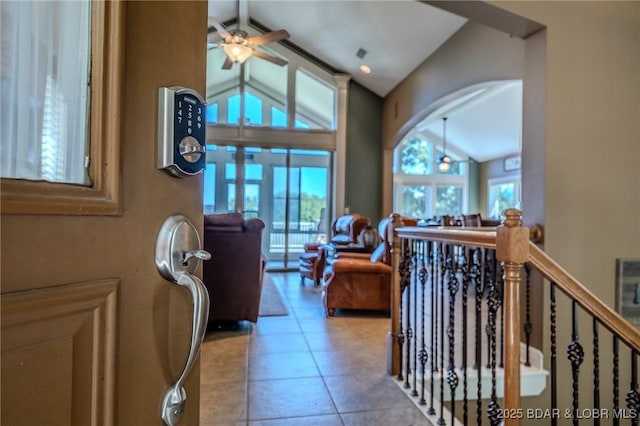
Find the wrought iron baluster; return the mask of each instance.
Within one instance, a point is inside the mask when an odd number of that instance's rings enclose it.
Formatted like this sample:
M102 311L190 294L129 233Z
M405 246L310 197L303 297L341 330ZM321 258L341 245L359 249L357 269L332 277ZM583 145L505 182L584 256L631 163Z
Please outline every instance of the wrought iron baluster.
M436 329L438 328L433 326L436 324L437 318L436 278L434 244L433 242L428 242L427 247L429 255L429 260L430 280L431 286L430 293L431 311L430 320L431 340L430 375L430 406L426 413L433 416L436 412L434 406L434 371L436 366L435 362L436 358Z
M496 372L497 358L497 354L496 341L497 343L496 328L497 312L501 304L501 298L500 293L495 281L495 251L489 251L490 257L488 266L491 270L489 275L490 279L489 283L488 304L489 309L487 329L489 337L489 348L490 352L489 359L489 366L491 373L491 397L487 407L487 413L491 426L497 426L501 424L502 420L499 415L500 409L497 398L497 376Z
M495 252L492 250L488 250L486 254L486 265L485 270L488 295L490 294L491 290L495 288L495 266L496 268ZM489 343L487 346L487 361L486 368L489 369L491 368L491 346ZM491 341L491 337L492 331L489 323L487 322L485 329L486 334L488 343L492 342ZM493 332L495 335L495 322Z
M475 307L476 324L475 349L475 367L477 370L477 381L476 420L477 425L482 425L482 413L482 346L482 299L484 292L486 282L485 265L485 249L476 249L477 258L474 261L476 272Z
M442 425L446 424L444 418L444 332L445 328L444 309L444 293L444 288L446 269L445 255L444 250L446 246L442 243L439 244L440 280L439 284L440 306L440 327L439 331L440 335L440 364L439 368L440 376L440 416L437 424Z
M627 393L625 399L628 411L627 416L631 418L631 422L632 426L638 426L638 424L640 413L640 394L638 390L638 371L637 358L638 354L631 348L631 378L630 389Z
M573 413L572 417L574 425L579 425L579 420L577 415L579 408L579 374L580 366L584 359L584 350L579 341L578 328L578 322L577 303L574 299L572 302L572 340L568 347L567 352L568 358L571 364L572 374L572 401Z
M412 308L411 295L412 280L415 280L414 268L415 270L415 257L414 250L415 242L412 238L408 244L409 255L408 268L407 267L408 281L406 315L407 326L406 327L406 368L404 388L406 389L410 388L409 376L413 374L415 378L415 373L412 368L411 361L412 350L411 349L414 336L411 319ZM415 370L415 363L413 367Z
M498 347L500 351L500 360L499 367L504 369L504 305L504 281L503 283L504 271L502 265L500 265L500 273L497 275L496 280L499 284L498 286L500 293L500 301L501 301L499 309L500 317L500 334L499 332L500 339L500 343Z
M600 389L599 366L599 344L598 321L594 316L593 321L593 372L594 376L593 383L594 387L593 398L593 405L595 411L596 409L599 413L600 405ZM597 415L594 419L594 425L600 425L600 419Z
M530 359L530 341L532 332L531 311L531 281L530 281L532 269L530 263L524 263L524 268L526 276L525 297L525 320L523 328L525 334L526 354L525 353L526 358L525 365L529 367L531 366Z
M448 277L447 287L449 299L449 314L447 330L448 344L448 358L447 377L451 398L450 410L451 414L451 424L455 424L455 394L459 381L458 376L455 370L455 302L459 287L459 283L456 274L455 265L456 247L452 245L448 245L447 251L446 262Z
M614 412L619 411L619 342L618 338L615 334L613 337L613 408ZM619 426L619 417L614 415L613 422L613 426Z
M552 281L550 288L550 336L551 342L550 346L551 352L550 368L551 394L551 410L558 410L557 399L557 337L556 330L557 326L556 321L556 299L555 294L556 284ZM552 415L551 422L552 426L556 426L558 422L556 417Z
M425 370L428 359L428 354L426 348L426 343L425 334L426 330L425 323L426 309L425 311L426 297L425 293L426 289L426 285L428 277L427 262L427 250L426 248L428 243L425 241L420 242L420 250L419 250L421 262L420 263L419 279L421 284L421 348L419 352L419 358L421 366L421 388L419 404L422 405L426 405L425 394Z
M404 350L405 334L403 329L404 323L403 306L405 298L404 293L407 286L407 239L401 239L400 246L400 257L398 266L400 279L400 292L399 315L399 322L398 326L399 328L396 334L396 340L399 347L400 359L400 363L397 380L402 381L404 378L403 374L404 372L403 359L402 355Z
M462 256L460 264L463 279L462 292L462 365L461 367L463 375L463 424L468 424L468 386L467 363L467 352L468 346L467 341L468 337L467 324L467 306L468 290L471 277L470 264L467 260L471 258L472 249L466 248L462 251Z

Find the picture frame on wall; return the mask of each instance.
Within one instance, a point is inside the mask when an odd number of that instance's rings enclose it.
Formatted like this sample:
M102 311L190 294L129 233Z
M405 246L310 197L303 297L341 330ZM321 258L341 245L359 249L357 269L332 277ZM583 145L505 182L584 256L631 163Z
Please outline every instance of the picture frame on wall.
M521 156L518 155L504 158L504 171L507 172L511 171L520 170L521 166Z
M616 260L616 309L619 314L635 326L640 328L640 258L625 258Z

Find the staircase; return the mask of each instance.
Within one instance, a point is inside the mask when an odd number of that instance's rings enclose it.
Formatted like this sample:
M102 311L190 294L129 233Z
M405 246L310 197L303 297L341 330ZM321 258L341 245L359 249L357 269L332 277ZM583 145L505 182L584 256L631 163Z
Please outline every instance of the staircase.
M433 379L427 374L424 380L424 397L420 398L423 381L421 371L417 372L416 386L407 385L407 381L395 380L398 386L422 412L427 420L434 425L440 425L439 418L451 419L451 412L440 401L451 402L451 392L447 383L447 377L438 372L434 372ZM526 366L526 345L521 344L521 397L541 395L547 385L548 371L543 368L543 361L542 352L530 347L530 363ZM480 375L477 368L467 367L466 372L468 390L480 390L480 395L467 395L467 399L476 399L488 400L491 396L491 370L485 367L480 367ZM497 385L496 392L498 398L504 398L504 369L497 367L496 372ZM457 387L455 394L455 401L460 402L465 400L465 393L463 387ZM464 372L461 368L457 370L458 377L464 377ZM454 419L453 425L464 425L462 421ZM430 391L432 380L434 390L432 399Z
M397 378L397 383L423 412L429 421L438 425L504 424L519 425L527 419L521 404L522 397L544 394L549 406L539 407L542 411L559 414L542 418L554 425L560 421L576 424L584 413L607 413L612 419L589 415L594 424L618 424L623 418L633 426L637 425L640 418L637 359L640 351L640 332L586 289L529 240L533 234L521 222L521 212L512 209L505 211L506 219L499 228L434 228L402 227L398 215L393 215L393 275L391 329L389 343L389 373ZM534 290L545 296L545 330L537 330L540 336L545 335L549 342L546 365L542 353L530 345L533 328L531 317L532 271L548 281L537 283Z

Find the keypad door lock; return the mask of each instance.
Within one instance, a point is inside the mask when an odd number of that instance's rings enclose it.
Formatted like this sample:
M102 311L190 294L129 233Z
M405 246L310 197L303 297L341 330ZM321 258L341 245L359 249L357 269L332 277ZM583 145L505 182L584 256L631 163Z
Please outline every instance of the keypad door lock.
M157 168L166 170L171 176L182 177L196 175L204 171L206 164L206 101L195 91L186 87L174 86L172 87L160 87L159 92Z

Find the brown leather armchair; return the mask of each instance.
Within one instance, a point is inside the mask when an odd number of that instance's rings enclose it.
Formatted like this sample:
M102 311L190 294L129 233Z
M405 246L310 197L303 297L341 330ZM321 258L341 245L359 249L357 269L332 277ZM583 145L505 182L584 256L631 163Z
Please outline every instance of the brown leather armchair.
M209 322L249 320L253 322L257 321L260 302L263 275L265 263L261 250L262 231L265 226L264 222L257 218L245 220L240 213L204 215L204 249L213 255L211 260L203 262L203 281L209 293L210 299Z
M371 223L368 217L357 214L349 214L337 218L332 222L331 231L331 238L328 243L336 246L353 244L357 243L359 234ZM300 255L299 260L300 260L299 269L301 277L302 284L305 278L310 278L317 287L322 277L322 272L325 266L326 250L322 247L327 244L313 243L307 243L304 247L305 252Z
M382 219L378 227L381 243L371 255L337 252L332 259L328 259L324 272L323 299L327 316L333 316L336 309L353 309L390 311L391 295L391 278L392 274L390 245L388 241L388 234L393 215ZM417 226L417 219L407 218L401 218L404 226Z

